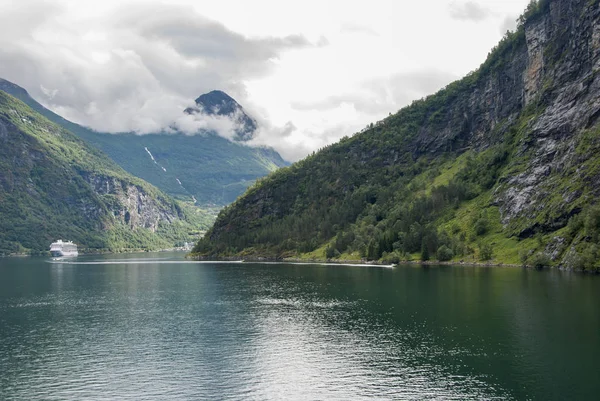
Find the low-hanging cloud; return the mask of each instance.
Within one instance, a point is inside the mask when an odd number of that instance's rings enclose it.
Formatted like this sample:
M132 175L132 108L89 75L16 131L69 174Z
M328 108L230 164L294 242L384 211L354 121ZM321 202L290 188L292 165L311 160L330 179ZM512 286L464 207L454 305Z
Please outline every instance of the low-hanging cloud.
M216 88L224 90L242 101L246 95L244 81L266 77L272 69L274 61L285 51L315 46L301 35L278 37L248 38L196 13L191 7L159 4L128 5L86 25L70 25L61 18L67 10L43 1L34 1L13 6L0 6L0 25L4 28L0 40L0 76L26 88L34 98L64 117L103 132L137 132L141 134L162 131L178 126L190 134L196 129L215 129L226 138L231 136L231 123L222 118L201 115L192 118L181 113L196 96Z
M280 154L285 160L293 162L297 161L314 151L337 141L343 137L357 131L356 125L349 123L336 124L321 131L304 130L300 133L291 121L281 126L273 126L267 122L260 125L254 138L246 145L253 146L266 146L273 147L278 150Z

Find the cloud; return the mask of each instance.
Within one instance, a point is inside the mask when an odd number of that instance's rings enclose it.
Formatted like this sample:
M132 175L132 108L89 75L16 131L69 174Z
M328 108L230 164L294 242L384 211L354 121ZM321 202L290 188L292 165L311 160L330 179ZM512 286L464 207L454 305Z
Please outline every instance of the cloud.
M200 116L193 122L181 112L193 98L214 89L222 89L243 102L246 96L245 81L268 76L276 61L283 52L315 46L300 34L280 37L247 37L228 29L225 25L197 14L191 7L159 4L129 5L92 20L81 22L68 20L65 9L42 2L24 2L17 7L0 6L0 25L4 28L0 40L0 76L26 88L34 98L64 117L103 132L134 131L140 133L156 132L172 126L181 126L189 133L193 127L208 127L216 129L225 137L230 137L231 125L222 119Z
M345 136L353 135L365 127L365 122L375 122L411 103L414 99L419 99L435 92L456 79L455 75L439 70L423 70L397 74L364 81L353 90L339 95L329 96L316 101L297 101L291 103L292 109L305 113L317 113L324 116L323 120L317 123L322 129L306 128L283 135L282 127L259 131L255 144L272 144L287 160L294 161L299 159L314 150L323 147L340 139Z
M206 63L213 62L229 70L233 68L237 70L248 67L246 63L250 64L249 73L261 75L265 67L264 62L277 57L284 50L311 46L307 39L300 35L291 35L283 37L249 38L230 30L219 22L210 20L194 13L190 8L161 5L157 5L151 8L146 6L132 9L128 8L115 26L120 29L132 30L151 43L159 43L172 48L181 56Z
M514 32L516 30L517 26L517 18L519 18L515 15L509 15L504 18L504 19L499 29L500 34L504 34L508 31Z
M202 134L208 132L215 132L229 140L234 140L236 133L240 126L235 117L231 118L226 116L212 115L204 114L200 112L192 115L188 114L183 114L176 118L171 125L165 130L167 133L172 132L181 132L192 135Z
M288 122L283 126L279 127L273 126L267 123L261 125L254 139L246 144L250 146L269 146L278 150L280 154L285 160L293 162L297 161L314 151L337 141L343 137L357 131L356 127L351 124L338 124L323 131L314 131L308 130L298 131L293 122Z
M23 7L23 2L4 2L0 3L0 26L2 26L2 37L6 39L27 36L49 20L64 12L63 8L53 3L42 0L35 1L31 0L26 2L27 6Z
M337 108L345 104L350 104L359 112L375 116L379 115L383 112L393 112L409 103L413 100L421 98L438 90L457 78L455 75L436 70L427 70L395 74L388 77L382 77L364 82L359 86L357 91L340 95L330 96L315 102L293 102L292 107L298 110L329 110Z
M462 2L453 1L449 5L450 16L454 19L464 21L479 22L485 20L489 17L493 15L492 11L485 7L480 5L474 1L470 1Z

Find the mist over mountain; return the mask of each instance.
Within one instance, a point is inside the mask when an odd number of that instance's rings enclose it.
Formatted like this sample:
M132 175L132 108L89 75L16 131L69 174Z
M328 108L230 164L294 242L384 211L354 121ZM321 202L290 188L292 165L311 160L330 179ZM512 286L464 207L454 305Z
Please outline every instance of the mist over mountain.
M247 141L253 139L257 126L257 122L245 112L242 106L238 104L235 100L225 93L219 90L215 90L200 96L195 100L196 107L185 108L185 113L193 115L201 114L209 116L224 116L230 118L235 124L235 135L234 139L242 141Z
M200 206L221 206L231 203L259 178L264 176L280 167L288 165L274 149L263 146L249 146L245 143L251 139L257 127L256 121L246 114L243 108L224 92L214 91L199 97L196 102L197 107L180 111L183 117L198 119L213 118L215 124L222 122L221 128L233 130L232 141L210 130L201 130L205 125L190 125L190 129L202 131L193 136L175 129L169 132L141 135L130 133L111 134L97 132L69 121L47 109L30 96L26 90L11 82L0 79L0 89L18 98L50 120L60 125L101 150L128 172L149 182L176 198L191 201Z

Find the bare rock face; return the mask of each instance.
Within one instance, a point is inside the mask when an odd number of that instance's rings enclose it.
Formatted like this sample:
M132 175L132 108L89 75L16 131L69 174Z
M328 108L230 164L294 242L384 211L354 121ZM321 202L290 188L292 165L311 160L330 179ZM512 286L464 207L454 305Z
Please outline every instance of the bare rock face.
M544 50L548 37L548 30L546 26L546 20L542 19L533 23L526 27L525 31L527 54L528 58L527 65L523 78L524 84L524 95L525 105L528 105L537 95L541 87L544 73Z
M576 183L586 172L579 169L581 161L576 150L584 131L595 125L600 114L600 77L598 73L598 61L600 57L600 49L598 45L598 28L600 24L600 13L597 7L577 1L564 0L551 3L551 11L525 28L528 57L527 69L524 74L525 105L538 102L538 110L534 112L526 123L530 133L519 145L520 153L526 164L520 173L510 177L496 190L495 202L500 208L503 224L510 225L515 219L546 224L541 214L548 212L546 207L549 196L558 197L563 216L562 223L575 211L577 198L582 195ZM525 236L533 229L536 223L520 225L518 235ZM562 216L554 216L553 221L560 221Z
M188 114L204 114L210 116L224 116L230 119L235 123L236 127L235 131L236 135L235 139L241 141L247 141L252 139L257 128L257 124L255 120L247 114L241 105L227 94L219 90L215 90L202 95L195 100L196 107L187 108L184 112Z
M84 178L92 187L95 193L105 200L109 200L110 209L109 212L113 219L127 225L132 229L141 228L148 229L154 233L158 228L159 223L163 222L169 224L181 217L178 212L176 207L168 201L152 196L144 191L141 187L129 182L113 177L91 174L84 174Z
M460 152L467 149L481 150L502 142L509 128L519 126L518 157L526 163L517 171L501 179L501 184L496 188L493 204L500 207L502 221L507 227L517 220L527 220L531 224L519 224L512 229L516 235L526 236L545 224L543 213L547 213L546 204L549 196L558 192L563 201L562 216L554 216L553 220L563 224L578 206L572 201L582 194L577 185L564 185L564 177L568 175L583 178L585 171L576 171L581 160L576 152L582 133L597 124L600 114L600 8L591 2L580 0L554 0L549 3L549 9L525 24L523 44L511 50L510 61L491 73L481 69L482 77L475 86L441 104L436 113L440 115L439 122L431 118L421 126L415 139L406 145L416 157L422 154L435 154L451 151Z

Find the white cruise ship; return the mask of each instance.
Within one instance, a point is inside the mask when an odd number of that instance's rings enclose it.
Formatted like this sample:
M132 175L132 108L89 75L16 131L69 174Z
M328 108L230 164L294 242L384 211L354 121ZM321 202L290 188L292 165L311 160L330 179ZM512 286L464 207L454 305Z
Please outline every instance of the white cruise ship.
M50 249L51 255L54 257L61 257L78 256L77 245L70 241L64 242L59 239L59 240L51 244Z

